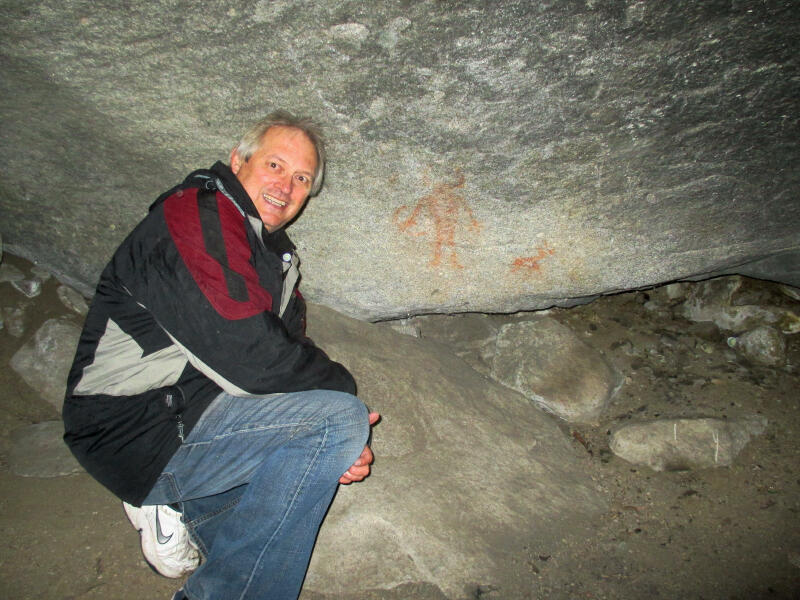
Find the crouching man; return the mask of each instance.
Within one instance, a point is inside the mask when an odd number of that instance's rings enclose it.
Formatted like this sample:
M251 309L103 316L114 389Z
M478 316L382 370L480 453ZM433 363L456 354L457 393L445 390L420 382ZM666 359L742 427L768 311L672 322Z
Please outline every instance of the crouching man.
M143 553L153 569L172 578L194 571L174 600L287 599L298 597L318 530L339 484L361 481L369 474L373 456L367 444L370 427L379 419L357 398L353 376L305 337L305 304L297 289L299 260L284 228L321 187L325 156L322 138L313 122L277 111L251 128L232 151L229 166L220 163L194 173L157 199L144 219L123 242L103 272L83 330L69 378L64 408L65 441L88 472L124 501L125 513L140 533Z

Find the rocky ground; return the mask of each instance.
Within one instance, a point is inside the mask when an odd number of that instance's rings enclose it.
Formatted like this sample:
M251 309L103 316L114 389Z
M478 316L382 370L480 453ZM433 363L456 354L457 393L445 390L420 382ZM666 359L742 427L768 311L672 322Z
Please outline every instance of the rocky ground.
M786 335L785 361L772 367L747 357L727 342L732 336L710 323L690 322L661 289L605 297L577 308L551 310L547 316L568 327L603 356L623 378L623 385L592 425L572 425L559 421L565 436L580 450L610 508L585 527L591 533L578 536L565 530L563 540L542 542L532 530L528 547L508 567L509 583L502 587L466 583L462 599L549 599L678 598L713 599L800 598L800 405L800 335ZM57 292L59 283L49 278L36 298L28 298L8 283L0 283L0 304L5 322L0 334L1 377L0 412L0 528L5 543L0 551L0 595L5 598L75 599L80 598L168 599L178 583L155 576L142 561L137 540L117 501L83 472L61 477L26 477L15 474L12 462L23 460L17 453L18 432L34 424L59 419L57 410L8 366L14 353L49 319L62 318L79 326L82 316L66 308ZM659 472L621 459L610 450L611 435L625 424L676 418L710 417L732 421L758 415L767 419L766 429L748 442L728 467ZM337 598L440 600L445 597L431 584L410 584L389 591L380 590ZM470 329L470 318L429 317L416 323L423 337L436 337L436 332ZM463 346L463 358L481 369L481 348ZM31 264L7 254L2 259L30 276ZM489 316L484 319L497 328L521 316ZM753 284L759 299L773 293L769 286ZM303 600L322 600L322 595L305 591Z

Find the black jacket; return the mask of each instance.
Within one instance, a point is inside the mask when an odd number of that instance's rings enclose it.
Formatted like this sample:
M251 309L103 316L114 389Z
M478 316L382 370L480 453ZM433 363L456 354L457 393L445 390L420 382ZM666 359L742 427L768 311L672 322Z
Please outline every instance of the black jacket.
M353 378L342 365L332 361L304 335L305 304L296 288L298 261L291 241L283 230L267 233L251 200L227 166L218 162L209 170L194 171L183 183L159 197L146 217L123 242L102 274L83 329L68 380L64 409L65 441L85 469L120 498L137 505L146 497L165 466L212 400L223 390L242 396L317 389L329 389L355 393Z

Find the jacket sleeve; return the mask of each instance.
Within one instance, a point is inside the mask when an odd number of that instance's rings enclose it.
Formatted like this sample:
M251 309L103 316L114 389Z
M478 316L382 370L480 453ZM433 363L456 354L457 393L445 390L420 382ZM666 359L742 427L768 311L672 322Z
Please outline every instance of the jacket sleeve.
M140 269L133 295L151 314L169 336L186 354L192 365L228 392L237 395L255 395L316 389L328 389L355 393L355 382L348 371L303 337L296 337L303 300L294 298L292 332L272 310L272 295L263 285L265 275L256 271L245 228L246 223L236 209L220 193L212 202L199 203L195 194L188 192L166 199L162 207L169 235L150 250ZM280 277L280 266L276 265L273 276Z

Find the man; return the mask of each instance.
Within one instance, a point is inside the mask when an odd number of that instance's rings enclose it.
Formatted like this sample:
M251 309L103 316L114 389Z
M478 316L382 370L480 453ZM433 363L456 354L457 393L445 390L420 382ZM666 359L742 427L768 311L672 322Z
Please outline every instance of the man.
M209 600L297 598L318 530L338 484L364 480L374 457L366 444L370 427L379 419L357 399L353 376L305 337L305 305L296 287L298 260L284 227L299 214L308 197L320 191L324 169L324 146L314 123L277 111L250 129L230 154L230 167L218 162L209 169L196 171L156 200L149 213L120 246L101 276L70 372L64 408L65 441L88 472L123 500L129 519L140 532L144 556L156 571L175 578L197 568L173 599Z

